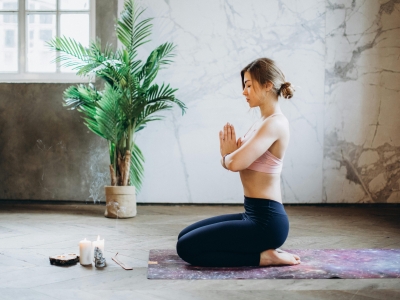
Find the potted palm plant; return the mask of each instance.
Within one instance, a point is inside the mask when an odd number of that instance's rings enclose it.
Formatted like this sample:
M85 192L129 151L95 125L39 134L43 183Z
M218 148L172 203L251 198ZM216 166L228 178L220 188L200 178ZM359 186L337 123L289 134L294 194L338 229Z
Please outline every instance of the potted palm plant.
M91 83L68 87L64 92L63 99L63 105L76 110L83 114L84 123L90 130L108 141L109 148L111 185L105 187L106 201L106 207L105 216L112 218L127 218L136 216L136 191L140 189L143 178L143 170L144 157L140 149L135 142L135 133L144 128L148 122L160 120L161 116L153 115L158 111L171 109L175 103L185 113L186 105L175 97L176 89L171 88L169 84L164 84L159 85L154 82L159 70L171 63L175 46L167 42L159 46L151 52L146 60L140 60L137 53L138 47L146 43L152 27L151 18L138 20L144 9L137 9L133 0L126 0L116 26L117 38L124 47L114 52L109 44L103 50L99 39L90 43L89 47L85 47L74 39L66 37L57 37L48 42L48 46L59 53L54 62L59 62L62 66L71 67L81 76L95 76L104 80L104 87L99 89Z

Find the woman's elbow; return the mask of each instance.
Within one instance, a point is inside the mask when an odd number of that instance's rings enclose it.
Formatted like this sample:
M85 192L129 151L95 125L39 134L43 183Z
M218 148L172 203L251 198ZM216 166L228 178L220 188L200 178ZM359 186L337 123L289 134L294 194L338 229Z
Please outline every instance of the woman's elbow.
M233 172L238 172L245 169L244 167L234 161L231 161L227 166L228 170L229 170Z

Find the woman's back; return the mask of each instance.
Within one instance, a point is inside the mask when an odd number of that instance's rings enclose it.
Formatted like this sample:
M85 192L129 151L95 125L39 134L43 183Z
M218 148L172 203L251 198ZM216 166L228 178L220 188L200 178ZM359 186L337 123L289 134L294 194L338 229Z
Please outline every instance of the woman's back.
M280 172L276 172L271 168L265 168L264 172L262 161L258 165L253 163L249 168L240 171L240 176L244 190L244 194L248 197L256 198L271 199L282 203L282 200L280 184ZM277 169L281 168L279 164L282 164L285 153L289 143L290 136L289 127L289 123L287 119L283 114L277 113L266 119L260 124L255 124L244 137L241 141L247 142L250 136L262 126L270 126L277 130L279 138L266 150L271 159L275 161Z

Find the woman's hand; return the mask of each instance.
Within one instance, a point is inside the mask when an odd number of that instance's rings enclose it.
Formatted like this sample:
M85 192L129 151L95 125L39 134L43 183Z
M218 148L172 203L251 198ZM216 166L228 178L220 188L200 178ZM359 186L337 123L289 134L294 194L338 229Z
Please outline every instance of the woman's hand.
M220 144L220 148L221 156L231 153L238 149L240 147L239 144L241 145L241 140L239 138L237 143L236 141L236 136L234 128L234 126L228 123L224 126L224 128L219 133Z
M236 143L237 144L237 148L240 148L242 144L243 144L242 139L243 138L239 137Z

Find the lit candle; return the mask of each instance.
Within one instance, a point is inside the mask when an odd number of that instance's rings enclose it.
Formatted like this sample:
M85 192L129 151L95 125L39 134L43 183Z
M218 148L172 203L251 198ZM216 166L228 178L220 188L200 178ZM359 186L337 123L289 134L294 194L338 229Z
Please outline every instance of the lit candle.
M98 247L102 252L104 256L104 239L100 240L100 236L98 236L96 241L93 241L92 245L93 251L94 252L95 247Z
M79 256L80 264L83 265L90 265L92 262L92 245L91 241L86 240L86 237L85 239L79 242L80 258Z

